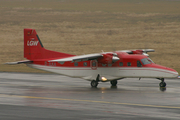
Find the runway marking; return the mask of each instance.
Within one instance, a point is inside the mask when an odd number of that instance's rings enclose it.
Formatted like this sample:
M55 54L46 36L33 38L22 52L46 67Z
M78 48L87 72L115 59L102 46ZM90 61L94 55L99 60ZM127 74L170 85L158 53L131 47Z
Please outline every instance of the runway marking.
M153 105L143 104L127 103L114 102L102 101L86 100L77 99L73 99L57 98L53 98L43 97L27 96L14 95L10 95L0 94L0 97L11 97L22 98L37 99L53 100L65 101L69 101L84 102L96 103L107 104L121 105L134 106L145 107L160 108L176 109L180 109L180 105L179 107L177 106L165 106Z

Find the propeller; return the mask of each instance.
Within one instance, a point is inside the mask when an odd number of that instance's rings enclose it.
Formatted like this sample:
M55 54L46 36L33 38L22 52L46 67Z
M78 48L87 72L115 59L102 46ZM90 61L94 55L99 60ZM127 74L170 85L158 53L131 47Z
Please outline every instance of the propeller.
M150 56L146 53L151 52L155 52L155 50L153 49L142 49L143 53L142 54L149 57Z
M150 52L155 52L155 50L153 49L143 49L141 50L145 53Z
M117 54L118 53L113 53L112 61L113 63L119 60L120 60L120 59Z

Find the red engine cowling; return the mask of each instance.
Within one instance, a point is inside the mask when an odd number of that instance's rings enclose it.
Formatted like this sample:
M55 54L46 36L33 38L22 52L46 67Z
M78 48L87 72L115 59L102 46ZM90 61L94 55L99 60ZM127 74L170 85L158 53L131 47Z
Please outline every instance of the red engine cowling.
M103 54L103 57L98 59L98 62L104 64L111 64L119 60L120 59L112 54Z
M143 50L132 50L132 53L135 54L143 54Z

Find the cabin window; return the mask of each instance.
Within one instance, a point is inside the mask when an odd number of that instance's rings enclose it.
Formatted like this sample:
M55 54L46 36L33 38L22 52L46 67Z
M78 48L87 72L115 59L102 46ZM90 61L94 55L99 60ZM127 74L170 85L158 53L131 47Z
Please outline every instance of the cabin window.
M131 66L131 62L129 62L128 61L127 66Z
M76 62L74 62L74 66L78 66L78 63Z
M66 62L57 62L60 63L62 65Z
M86 66L87 66L87 62L84 62L83 65Z
M111 67L112 65L113 64L108 64L108 67Z
M107 64L102 64L103 67L107 66L105 65Z
M123 66L123 62L121 62L120 61L119 66Z
M142 67L142 65L140 61L138 59L137 63L137 67Z

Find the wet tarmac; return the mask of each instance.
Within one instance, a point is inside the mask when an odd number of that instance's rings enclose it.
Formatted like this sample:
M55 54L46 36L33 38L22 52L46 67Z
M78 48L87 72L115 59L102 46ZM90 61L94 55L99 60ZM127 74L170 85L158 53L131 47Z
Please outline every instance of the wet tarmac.
M105 83L100 83L97 88L90 88L90 82L82 79L76 78L71 78L55 74L44 74L12 73L0 72L0 120L43 120L56 120L63 119L67 120L71 119L76 120L89 120L93 119L102 120L117 120L133 120L138 120L142 119L151 120L180 120L180 79L166 79L167 87L159 89L159 85L160 81L156 79L141 79L140 81L136 78L129 78L118 81L117 87L111 87L109 82Z

